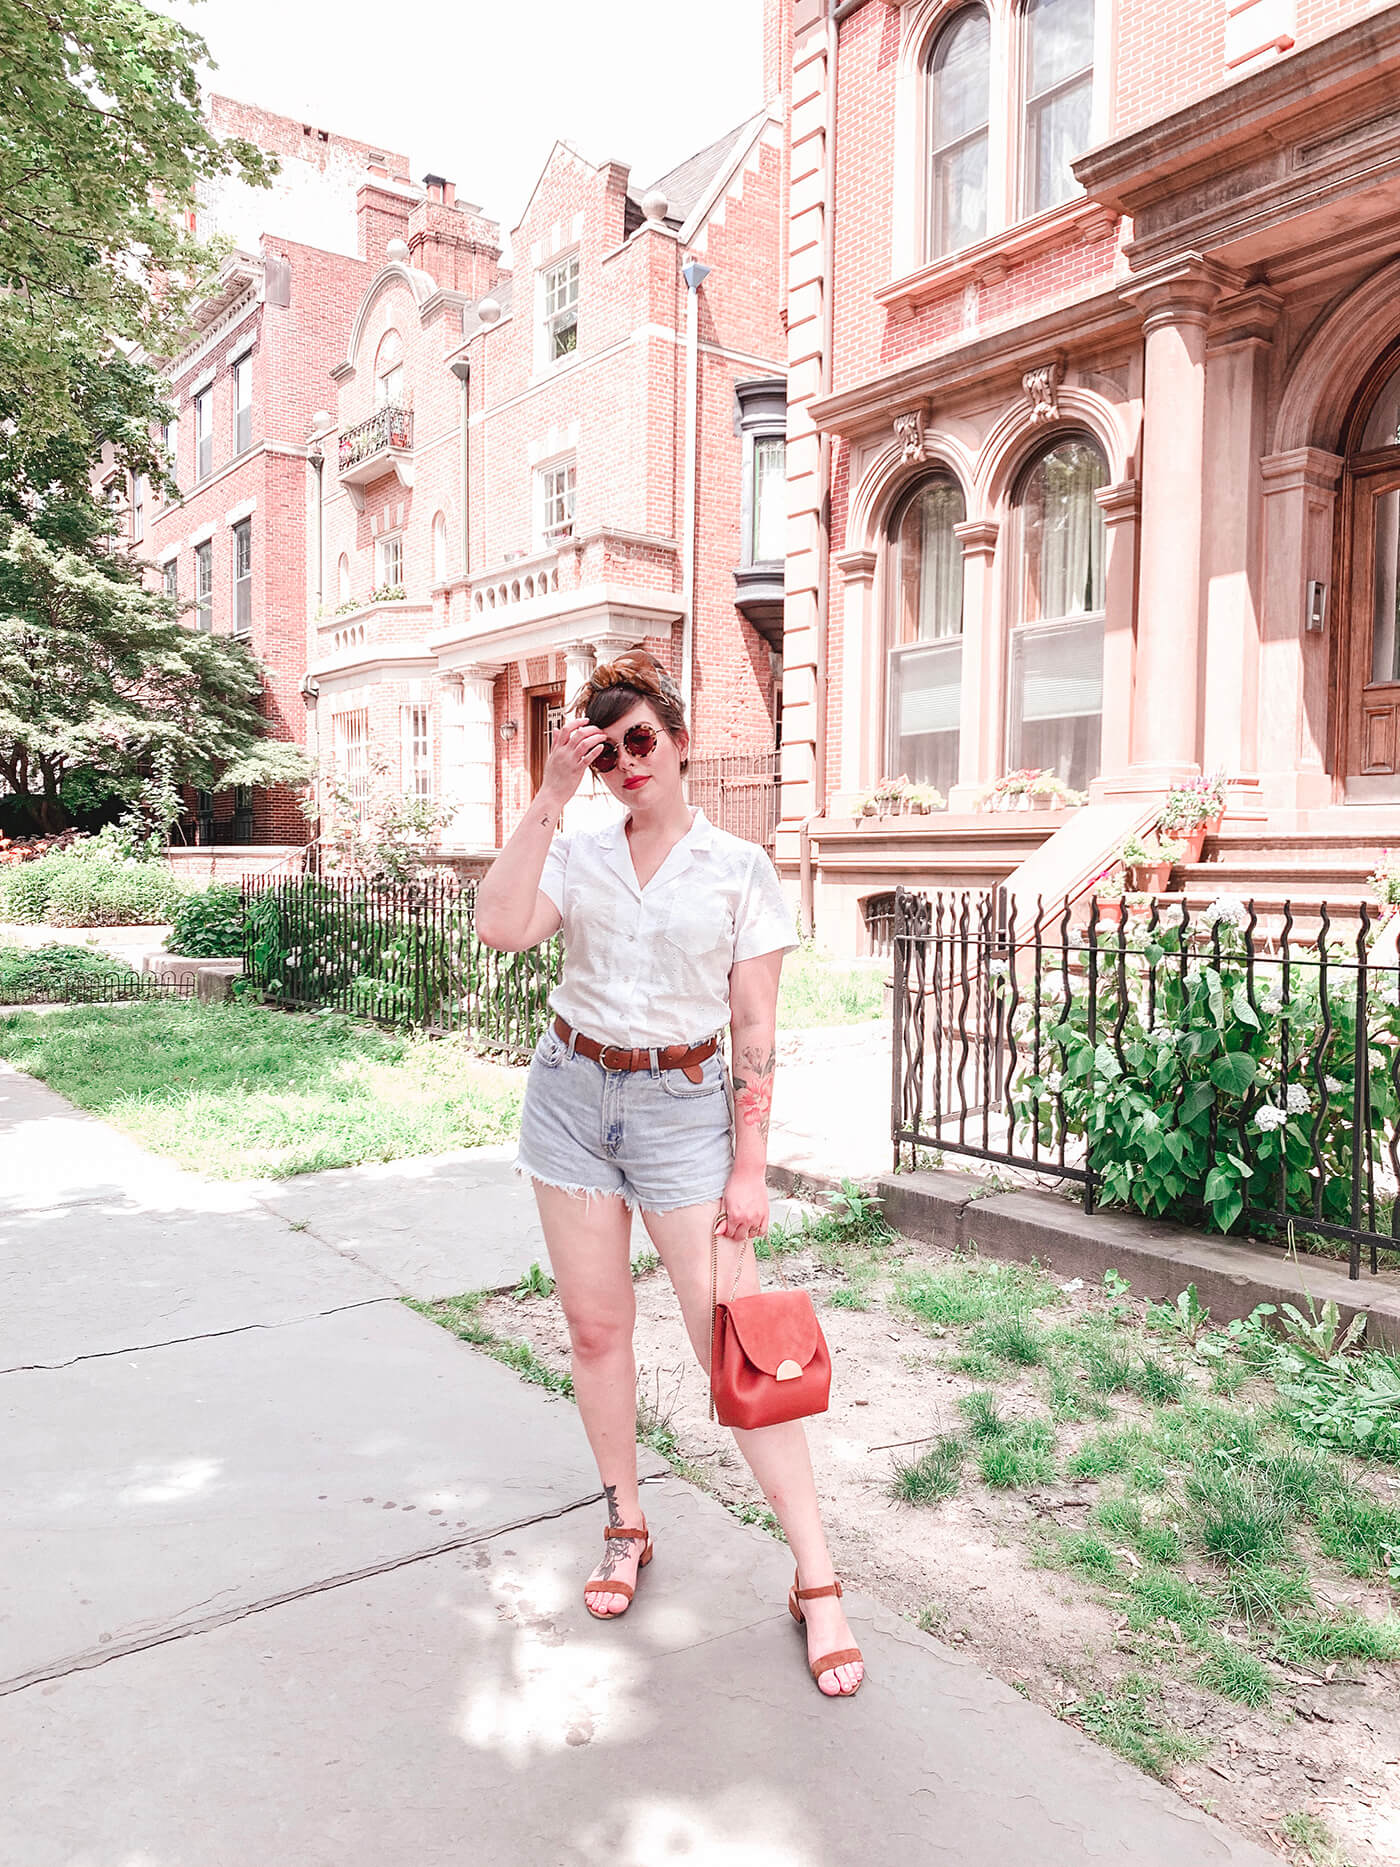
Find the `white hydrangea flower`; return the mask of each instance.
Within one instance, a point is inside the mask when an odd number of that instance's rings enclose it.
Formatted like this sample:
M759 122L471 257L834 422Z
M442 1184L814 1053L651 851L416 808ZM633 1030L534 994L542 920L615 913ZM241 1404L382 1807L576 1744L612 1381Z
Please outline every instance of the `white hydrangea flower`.
M1276 989L1272 989L1260 999L1260 1009L1269 1014L1276 1014L1282 1009L1283 1003L1282 994Z
M1287 1119L1287 1110L1269 1104L1265 1104L1256 1112L1255 1123L1260 1132L1266 1133L1286 1125Z
M1057 1095L1061 1092L1063 1085L1063 1075L1059 1072L1046 1072L1044 1079L1046 1094Z
M1201 918L1204 925L1211 926L1220 923L1236 928L1243 928L1248 921L1248 909L1240 898L1229 895L1220 895L1203 912Z
M1298 1084L1290 1084L1287 1089L1285 1105L1289 1114L1305 1114L1310 1112L1311 1104L1309 1096L1305 1088Z
M1324 1077L1324 1087L1329 1095L1338 1095L1345 1091L1346 1085L1338 1079L1329 1075Z
M988 963L988 973L994 977L1003 977L1009 975L1009 962L1002 960L993 960Z

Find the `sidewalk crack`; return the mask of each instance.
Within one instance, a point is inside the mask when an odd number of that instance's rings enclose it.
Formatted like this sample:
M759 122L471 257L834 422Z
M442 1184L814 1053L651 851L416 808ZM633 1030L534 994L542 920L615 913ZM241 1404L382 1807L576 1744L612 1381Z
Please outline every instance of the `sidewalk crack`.
M275 1608L348 1586L544 1524L601 1503L605 1495L599 1491L550 1510L454 1536L432 1546L286 1590L179 1625L90 1648L0 1682L0 1698L166 1644L207 1633Z
M272 1322L257 1322L216 1330L204 1331L148 1343L136 1344L82 1354L60 1362L14 1365L0 1369L0 1376L21 1372L58 1371L89 1361L134 1354L195 1341L210 1340L256 1331L286 1328L364 1307L401 1301L397 1296L386 1294Z

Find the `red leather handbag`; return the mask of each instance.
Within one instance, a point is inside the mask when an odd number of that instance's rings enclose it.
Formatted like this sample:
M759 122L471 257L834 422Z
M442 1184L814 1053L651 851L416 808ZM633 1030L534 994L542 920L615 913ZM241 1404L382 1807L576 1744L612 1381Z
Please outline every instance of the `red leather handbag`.
M776 1424L825 1411L830 1403L831 1357L808 1292L787 1287L779 1259L775 1258L784 1289L716 1301L717 1245L712 1243L712 1293L711 1416L727 1426L749 1429Z

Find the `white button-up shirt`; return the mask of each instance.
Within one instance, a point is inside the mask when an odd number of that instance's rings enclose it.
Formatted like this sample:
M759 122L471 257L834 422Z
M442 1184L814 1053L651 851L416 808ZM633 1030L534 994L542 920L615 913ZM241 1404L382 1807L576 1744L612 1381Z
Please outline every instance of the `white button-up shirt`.
M703 1041L729 1022L729 973L736 962L798 945L793 916L784 899L772 861L762 848L715 828L698 809L691 825L644 889L639 885L623 821L597 831L556 835L547 856L539 887L564 917L565 973L549 1002L553 1010L581 1034L618 1047L646 1048Z

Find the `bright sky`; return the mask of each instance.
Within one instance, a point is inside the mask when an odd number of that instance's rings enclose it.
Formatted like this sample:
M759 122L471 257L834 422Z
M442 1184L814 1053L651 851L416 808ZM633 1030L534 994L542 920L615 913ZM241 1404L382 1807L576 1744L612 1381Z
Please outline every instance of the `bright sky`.
M207 75L208 88L339 133L409 153L415 180L427 172L443 174L510 231L556 138L564 138L593 160L618 159L630 164L634 182L646 184L762 107L762 0L709 0L700 8L665 0L483 0L373 0L165 0L165 7L203 36L219 69Z

